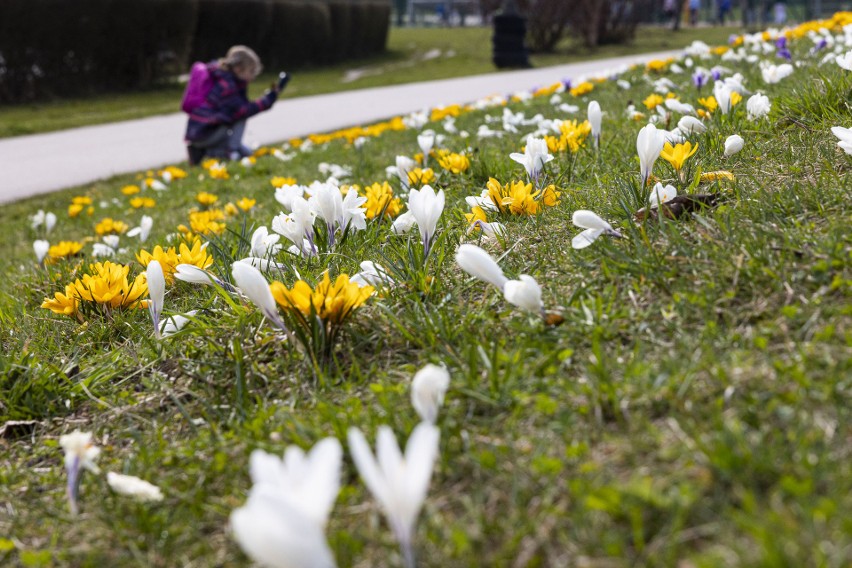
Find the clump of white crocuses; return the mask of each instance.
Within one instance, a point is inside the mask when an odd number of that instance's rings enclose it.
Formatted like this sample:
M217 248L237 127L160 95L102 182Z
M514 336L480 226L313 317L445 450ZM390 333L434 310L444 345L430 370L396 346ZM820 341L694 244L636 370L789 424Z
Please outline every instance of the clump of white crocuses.
M333 568L336 563L326 540L325 531L329 515L339 492L342 449L338 439L327 438L317 443L308 454L296 446L288 447L282 459L257 449L250 457L250 474L253 484L245 505L233 511L230 518L233 534L243 551L255 561L267 568Z
M45 234L50 233L57 222L57 216L51 212L46 212L40 209L37 213L30 217L31 227L33 230L37 230L42 227L44 227Z
M435 462L439 452L440 431L430 422L421 422L414 430L409 438L403 455L391 429L385 425L379 428L376 442L377 450L375 456L360 430L350 427L348 434L350 453L363 481L380 505L400 547L406 568L415 567L414 536L416 521L426 497Z
M78 503L79 486L83 470L87 470L99 475L99 469L94 461L100 453L100 449L92 442L92 434L88 432L75 431L60 437L59 443L65 453L64 460L67 476L67 494L71 512L74 516L79 512Z

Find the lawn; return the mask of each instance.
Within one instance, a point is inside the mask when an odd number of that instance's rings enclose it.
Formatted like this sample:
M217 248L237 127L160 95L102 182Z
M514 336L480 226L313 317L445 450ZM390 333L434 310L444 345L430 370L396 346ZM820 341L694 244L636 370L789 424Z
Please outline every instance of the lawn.
M299 70L293 73L294 78L285 93L285 97L298 97L332 92L494 72L490 47L491 28L394 28L390 32L387 52L381 56L331 67ZM0 107L0 137L18 136L177 112L183 91L183 86L173 85L143 92L115 94L42 103ZM737 28L713 28L686 29L676 33L660 28L641 28L633 45L606 46L593 51L578 46L566 39L554 54L533 55L530 60L534 66L540 67L629 54L674 49L684 46L694 39L700 39L712 45L723 44ZM268 72L251 86L251 97L259 96L275 79L277 69Z
M366 129L319 135L266 150L253 161L169 172L141 172L3 206L0 269L0 445L0 564L19 566L246 566L259 549L237 545L231 514L254 496L248 461L256 449L281 456L289 445L307 450L329 437L343 445L339 492L325 526L321 492L310 491L328 475L290 480L268 517L255 517L255 536L280 554L272 565L299 566L293 542L329 552L339 566L402 566L404 561L381 508L358 474L348 433L357 427L374 448L379 426L387 425L402 444L421 422L411 403L411 377L428 363L446 367L450 384L434 425L441 436L429 487L412 542L419 566L849 566L852 561L852 414L849 402L852 385L852 157L839 146L831 127L852 127L852 72L823 56L852 50L852 41L833 27L837 43L813 54L808 37L789 41L795 66L787 77L772 36L752 38L741 54L712 52L624 72L619 78L529 92L521 85L514 99L403 117ZM168 265L168 247L200 239L207 253L182 251L182 261L204 266L220 284L167 283L162 317L191 316L179 332L157 338L147 309L107 307L82 299L65 316L39 306L106 260L128 266L130 281L146 273L149 253ZM296 309L297 300L259 309L268 279L276 299L340 275L353 276L365 260L383 268L371 296L351 289L353 310L346 318L334 302L314 304L326 320ZM428 142L430 128L438 135L427 163L445 200L426 258L419 226L403 233L399 217L417 206L418 174L408 190L395 173ZM656 160L650 185L641 181L636 138L652 117L659 130L673 130L685 112L703 125L684 137L698 150L677 170L664 156ZM60 435L91 431L100 472L81 475L76 516L70 512ZM324 220L338 184L371 198L363 230L336 230ZM489 284L461 269L455 258L462 243L479 246L497 262L509 283ZM674 201L638 222L658 179L661 190L715 202L673 219ZM107 471L137 476L160 487L162 501L139 502L110 488ZM592 210L622 236L603 235L585 248L574 248L576 211ZM310 218L297 206L308 193L319 217L307 230L311 241L251 238ZM269 262L259 287L240 282L245 297L234 290L233 262L253 255ZM79 242L79 253L39 264L33 252L36 239ZM525 166L510 158L528 152L546 143L552 156L530 184ZM592 100L603 110L599 150L584 122ZM145 215L154 221L145 243L126 233ZM719 80L696 90L692 73L718 67ZM40 208L57 216L52 232L30 221ZM400 469L406 480L429 465L421 458ZM495 200L481 193L514 183L514 192ZM750 94L731 95L740 87L767 95L771 110ZM727 140L736 133L745 141L738 153ZM670 94L697 111L662 102ZM400 202L375 200L390 189ZM317 256L287 252L292 243ZM489 226L471 225L482 214Z

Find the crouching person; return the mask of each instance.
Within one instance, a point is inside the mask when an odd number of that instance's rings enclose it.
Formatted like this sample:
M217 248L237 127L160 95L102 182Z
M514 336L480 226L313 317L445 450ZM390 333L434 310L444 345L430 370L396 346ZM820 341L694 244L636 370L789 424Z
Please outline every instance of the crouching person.
M247 97L247 85L257 77L262 70L261 60L253 50L245 46L238 45L231 48L223 59L205 64L195 63L186 93L192 92L197 101L187 108L185 97L184 108L189 114L185 138L187 145L190 165L196 165L206 156L219 159L238 159L251 155L252 151L242 143L247 118L272 108L282 87L280 82L255 101L249 101Z

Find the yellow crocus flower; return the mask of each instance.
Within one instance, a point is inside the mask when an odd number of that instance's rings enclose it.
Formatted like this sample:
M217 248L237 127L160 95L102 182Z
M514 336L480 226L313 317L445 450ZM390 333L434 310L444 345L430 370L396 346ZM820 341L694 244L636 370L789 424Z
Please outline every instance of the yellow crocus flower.
M661 104L663 104L664 100L662 96L658 94L654 93L647 97L643 100L643 104L650 110L654 109Z
M660 156L671 164L677 172L680 172L686 160L696 153L698 147L698 143L693 147L689 141L673 146L668 142L666 142Z

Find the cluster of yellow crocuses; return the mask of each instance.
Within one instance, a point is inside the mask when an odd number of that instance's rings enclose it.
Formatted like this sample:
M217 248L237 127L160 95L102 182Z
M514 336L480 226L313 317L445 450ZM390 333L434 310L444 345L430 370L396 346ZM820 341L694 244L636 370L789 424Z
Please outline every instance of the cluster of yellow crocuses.
M56 292L53 298L46 298L40 307L83 321L81 307L85 305L94 307L108 314L115 309L145 307L142 298L147 295L148 289L145 274L140 274L131 281L127 278L131 267L106 261L89 265L89 272L65 287L64 293Z

